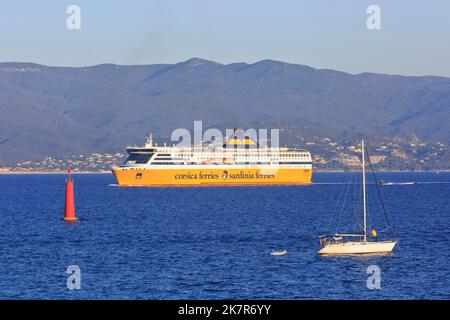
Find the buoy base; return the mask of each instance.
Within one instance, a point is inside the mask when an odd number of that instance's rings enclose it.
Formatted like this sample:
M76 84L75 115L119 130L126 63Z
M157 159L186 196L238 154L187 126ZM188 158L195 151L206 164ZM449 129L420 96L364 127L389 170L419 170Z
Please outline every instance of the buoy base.
M74 218L70 217L64 217L63 221L64 220L66 222L75 222L79 221L79 219L75 217Z

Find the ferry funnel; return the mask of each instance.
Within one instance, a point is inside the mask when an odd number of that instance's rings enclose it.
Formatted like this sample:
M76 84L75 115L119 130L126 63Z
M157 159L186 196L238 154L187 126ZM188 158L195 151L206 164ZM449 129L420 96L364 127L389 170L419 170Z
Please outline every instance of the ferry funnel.
M65 210L64 221L69 222L74 222L78 221L78 219L75 215L75 206L74 197L73 182L71 177L71 173L70 169L68 169L67 174L66 184L65 203Z

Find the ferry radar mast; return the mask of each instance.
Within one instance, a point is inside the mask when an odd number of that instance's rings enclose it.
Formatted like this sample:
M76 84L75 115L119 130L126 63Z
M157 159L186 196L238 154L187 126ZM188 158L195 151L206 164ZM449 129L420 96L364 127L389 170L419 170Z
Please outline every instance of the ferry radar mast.
M145 146L146 147L153 147L153 142L152 133L150 133L146 141Z

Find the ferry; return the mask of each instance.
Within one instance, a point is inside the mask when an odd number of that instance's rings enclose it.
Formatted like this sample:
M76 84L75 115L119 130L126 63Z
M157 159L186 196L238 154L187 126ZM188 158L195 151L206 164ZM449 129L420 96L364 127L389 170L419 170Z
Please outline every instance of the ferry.
M184 147L176 146L159 146L153 143L151 134L143 147L127 147L128 156L124 163L119 166L113 166L112 171L119 186L247 186L270 185L306 185L311 184L312 170L312 162L310 153L305 150L292 148L261 146L249 137L235 133L219 142L205 142L200 145Z

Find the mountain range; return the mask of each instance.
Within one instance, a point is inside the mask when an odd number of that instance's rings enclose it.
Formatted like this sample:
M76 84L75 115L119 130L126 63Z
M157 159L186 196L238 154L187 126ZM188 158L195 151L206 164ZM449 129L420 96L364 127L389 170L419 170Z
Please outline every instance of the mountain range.
M37 159L47 156L64 156L80 154L124 151L126 145L143 143L149 132L169 142L171 133L176 128L192 129L194 120L202 120L204 128L290 128L288 132L304 135L340 136L349 132L369 136L416 136L426 141L450 142L450 78L433 76L404 76L368 73L354 74L270 60L265 60L252 64L242 63L222 64L197 58L174 64L162 64L126 66L105 64L89 67L52 67L29 63L0 63L0 162L12 162ZM293 143L293 136L281 133L280 140Z

